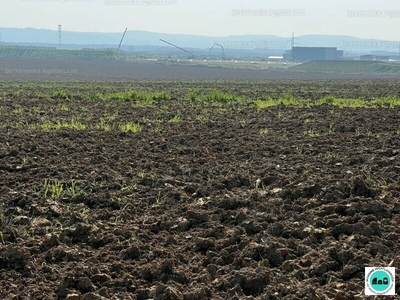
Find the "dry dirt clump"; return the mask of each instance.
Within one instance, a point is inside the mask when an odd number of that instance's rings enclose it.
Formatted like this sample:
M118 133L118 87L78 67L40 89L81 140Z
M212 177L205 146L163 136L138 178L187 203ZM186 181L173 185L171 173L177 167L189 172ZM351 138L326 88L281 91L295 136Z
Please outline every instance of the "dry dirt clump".
M172 99L146 106L124 100L107 107L107 101L95 102L2 97L0 129L0 299L174 299L179 300L210 299L364 299L364 267L392 265L399 270L400 236L400 140L399 132L400 108L341 108L325 105L307 108L279 106L259 110L255 105L204 105L201 109L186 99L172 95ZM28 124L44 123L47 118L71 121L71 116L81 116L75 120L88 125L85 129L70 128L48 129L18 123L30 110L34 112ZM117 123L130 121L142 127L138 132L96 128L102 118L114 115ZM68 109L53 110L64 103ZM395 290L400 294L398 277Z

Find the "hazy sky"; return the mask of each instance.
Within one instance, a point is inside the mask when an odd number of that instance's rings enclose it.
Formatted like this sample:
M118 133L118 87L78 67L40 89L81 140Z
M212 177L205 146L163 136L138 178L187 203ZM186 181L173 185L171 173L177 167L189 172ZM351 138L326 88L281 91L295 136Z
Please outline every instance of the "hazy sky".
M312 34L349 35L364 38L373 38L400 41L400 0L305 0L301 1L287 0L170 0L0 0L0 10L2 14L0 21L0 27L11 27L20 28L31 27L45 29L57 29L58 24L62 24L63 30L72 31L97 32L122 32L126 27L130 30L141 30L168 33L179 33L203 35L220 36L247 34L260 34L286 36L291 36L293 30L296 35Z

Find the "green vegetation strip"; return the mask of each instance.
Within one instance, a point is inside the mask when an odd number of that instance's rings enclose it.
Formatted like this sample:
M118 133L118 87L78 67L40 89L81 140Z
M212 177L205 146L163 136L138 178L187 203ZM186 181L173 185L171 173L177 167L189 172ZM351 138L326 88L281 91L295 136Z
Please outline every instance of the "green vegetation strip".
M366 61L313 61L290 67L288 71L299 72L320 72L325 73L348 74L400 74L400 65L395 62Z
M143 126L148 124L156 132L161 132L164 126L176 126L180 123L188 120L184 111L191 109L198 111L197 117L194 119L198 122L211 122L216 115L225 114L232 110L253 109L255 112L272 107L296 107L305 108L321 106L329 106L341 108L394 108L400 106L400 98L396 96L378 97L369 99L355 98L343 98L328 96L318 99L299 99L293 96L290 91L277 98L267 97L263 99L251 99L232 93L227 93L216 89L202 90L195 90L189 89L178 98L172 97L170 93L165 91L153 92L130 90L119 92L113 90L97 92L94 86L84 86L82 90L74 88L72 93L68 88L64 88L60 85L47 90L33 88L30 92L16 89L0 94L0 115L2 120L0 128L11 126L21 128L48 130L59 130L63 129L76 130L89 130L116 131L137 133L143 131ZM135 120L131 120L128 112L135 109L141 110L144 114ZM19 99L25 98L37 104L24 107L18 104ZM268 128L264 128L259 132L264 135L268 134ZM99 114L94 112L95 108L103 112L98 119ZM304 134L315 136L316 132L311 131ZM13 103L3 106L3 102Z
M393 108L400 105L400 98L396 96L385 97L368 100L357 98L354 99L350 98L337 98L332 96L328 96L317 100L297 99L293 98L290 94L286 94L283 98L275 99L270 98L266 100L256 100L255 102L258 108L262 109L279 105L288 106L309 107L323 105L329 105L338 107L343 108L381 108L386 107Z
M97 50L93 49L77 50L68 50L64 49L32 47L16 46L0 46L0 56L5 57L25 57L48 58L78 59L93 60L113 60L117 58L117 53L113 50Z

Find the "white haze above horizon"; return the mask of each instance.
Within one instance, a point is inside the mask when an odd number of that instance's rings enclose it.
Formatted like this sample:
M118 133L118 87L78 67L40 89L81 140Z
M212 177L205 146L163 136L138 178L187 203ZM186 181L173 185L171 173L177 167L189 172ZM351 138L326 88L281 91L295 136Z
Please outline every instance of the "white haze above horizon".
M0 9L3 13L0 22L0 27L11 28L22 28L31 27L39 29L50 29L57 30L59 23L65 31L92 32L122 32L126 29L178 34L188 34L212 36L222 36L252 34L263 35L276 35L288 38L294 31L296 36L311 34L338 35L349 35L362 38L400 41L398 30L400 26L400 0L363 1L357 0L346 1L342 0L306 0L297 2L288 0L275 1L265 0L205 0L201 1L189 0L1 0Z

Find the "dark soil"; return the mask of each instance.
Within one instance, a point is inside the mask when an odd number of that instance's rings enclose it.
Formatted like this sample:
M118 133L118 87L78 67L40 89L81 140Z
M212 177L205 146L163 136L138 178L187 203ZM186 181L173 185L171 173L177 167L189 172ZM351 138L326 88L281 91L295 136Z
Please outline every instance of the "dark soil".
M258 70L236 69L217 67L208 67L196 65L185 65L176 63L156 62L151 61L147 62L140 61L134 62L112 61L92 61L65 59L21 58L0 57L0 80L13 81L74 80L78 79L83 80L103 79L152 80L193 80L197 79L208 80L218 79L231 80L263 80L267 79L278 80L283 80L294 79L298 80L321 79L369 79L373 78L378 79L386 78L399 79L399 75L382 75L345 74L313 72L298 72L286 70Z
M7 97L1 100L0 145L0 294L2 299L306 299L364 299L364 266L389 266L400 268L400 139L399 132L400 108L374 109L341 109L325 105L312 108L275 107L259 111L251 104L239 108L227 105L224 109L205 105L200 112L181 96L173 94L173 99L153 107L134 107L127 101L110 108L106 103L93 104L84 100L66 102L70 110L57 112L59 119L79 113L88 117L88 123L118 109L119 117L141 123L144 131L138 133L89 129L80 131L67 129L53 130L30 129L17 123L22 117L12 111L17 107L27 113L35 106L48 105L46 115L57 114L51 109L66 101ZM59 180L64 189L59 199L44 191L45 179ZM165 120L158 128L154 121L139 121L154 114ZM178 110L182 113L182 122L167 122ZM340 93L340 85L330 81L334 92ZM397 276L396 291L400 294L400 278ZM33 123L40 119L40 114L31 116ZM197 117L208 110L205 120ZM269 128L267 135L259 132L264 128ZM385 82L377 82L376 87L384 86ZM236 83L229 83L233 91ZM178 84L170 90L180 89Z

